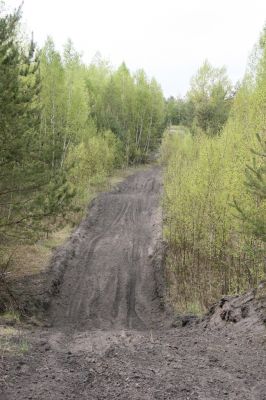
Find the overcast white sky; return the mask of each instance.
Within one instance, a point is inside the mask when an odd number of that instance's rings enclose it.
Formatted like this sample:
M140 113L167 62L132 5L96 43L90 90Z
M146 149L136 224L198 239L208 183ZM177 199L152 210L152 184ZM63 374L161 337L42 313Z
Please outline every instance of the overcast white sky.
M48 34L53 37L57 47L60 49L67 38L72 38L76 48L84 54L84 60L89 61L94 55L98 51L115 66L124 61L133 72L139 68L144 68L150 77L154 76L161 85L166 96L173 95L184 95L188 88L191 77L206 58L215 66L226 65L230 77L234 83L243 76L250 51L257 40L266 20L266 0L73 0L24 0L23 15L28 31L34 31L35 39L42 46ZM12 7L20 5L22 0L6 0L6 5Z

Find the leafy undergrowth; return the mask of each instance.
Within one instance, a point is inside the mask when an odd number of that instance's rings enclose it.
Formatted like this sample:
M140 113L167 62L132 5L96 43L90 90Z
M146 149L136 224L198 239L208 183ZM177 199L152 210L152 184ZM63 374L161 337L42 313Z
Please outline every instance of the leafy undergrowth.
M182 134L177 129L174 134L169 133L165 135L162 146L162 160L165 164L163 205L164 209L164 237L167 243L166 271L170 297L178 312L191 312L197 314L205 311L218 299L224 295L235 295L257 286L265 277L264 257L265 243L259 236L255 235L253 231L239 215L233 205L234 200L246 202L248 210L258 216L262 226L265 216L265 201L258 201L257 195L250 193L245 186L245 165L249 163L252 155L248 145L252 146L253 134L249 139L240 133L231 132L229 129L215 139L204 136L196 139L189 134Z

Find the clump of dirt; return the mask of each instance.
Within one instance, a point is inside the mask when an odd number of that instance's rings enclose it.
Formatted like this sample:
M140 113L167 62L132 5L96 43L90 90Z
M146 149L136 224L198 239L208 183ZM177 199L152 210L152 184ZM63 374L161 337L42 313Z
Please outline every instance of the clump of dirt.
M262 282L257 288L249 291L243 295L233 296L225 296L218 302L212 306L208 314L204 319L208 326L215 328L223 328L227 323L231 323L235 324L235 329L239 329L248 332L263 332L266 326L266 283Z

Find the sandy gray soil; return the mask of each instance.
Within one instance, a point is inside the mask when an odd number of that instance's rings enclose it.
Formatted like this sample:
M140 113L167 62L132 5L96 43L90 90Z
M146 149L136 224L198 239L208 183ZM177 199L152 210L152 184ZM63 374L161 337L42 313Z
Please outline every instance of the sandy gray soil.
M266 400L266 389L265 302L259 299L255 291L237 298L226 298L213 307L209 315L201 321L190 317L175 319L164 303L164 293L162 241L162 221L160 205L161 182L160 171L156 166L128 178L114 190L100 195L94 202L87 217L65 245L55 253L48 277L49 286L53 288L46 300L46 305L50 302L47 318L49 327L24 329L23 334L29 343L29 351L22 356L5 357L0 360L1 379L0 400L66 400L122 399L126 400L161 399L221 400L225 399Z
M160 251L161 227L161 215L159 204L161 184L158 168L154 168L130 177L116 189L111 192L101 194L94 203L90 211L89 217L82 223L69 244L71 256L59 254L57 262L59 271L64 263L64 274L59 294L52 303L52 318L54 326L63 327L70 325L79 329L145 329L165 326L165 315L162 302L162 267Z

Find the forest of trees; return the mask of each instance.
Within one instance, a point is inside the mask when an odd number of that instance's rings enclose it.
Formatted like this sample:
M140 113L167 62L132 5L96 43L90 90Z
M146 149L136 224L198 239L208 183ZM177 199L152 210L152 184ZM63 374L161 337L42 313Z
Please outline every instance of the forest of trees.
M206 60L191 81L191 85L185 98L170 98L165 100L161 89L155 79L149 79L142 69L132 74L124 63L115 69L97 53L90 65L85 65L80 54L76 51L71 40L66 41L62 54L56 49L52 38L48 38L43 48L38 49L33 40L24 40L20 28L21 9L7 14L0 0L0 260L0 267L5 268L7 249L10 243L32 242L55 228L57 219L66 219L87 204L91 187L99 185L118 168L146 161L151 151L157 148L166 125L178 125L177 133L165 134L161 148L162 160L165 166L164 191L165 237L168 243L168 274L171 295L179 308L202 310L222 294L235 293L257 284L266 274L264 261L266 214L265 202L266 192L265 174L266 92L266 31L262 34L243 82L234 90L224 68L215 68Z
M202 311L222 295L237 293L256 285L265 278L266 204L266 112L266 28L254 50L244 80L234 94L224 69L215 69L206 61L191 82L191 86L184 100L172 99L167 103L168 120L189 128L189 135L177 128L176 134L171 133L164 136L162 149L162 159L165 164L164 206L165 214L165 237L169 244L168 257L168 276L170 283L170 294L179 310Z
M224 125L228 118L229 113L234 95L232 85L227 75L225 68L215 68L206 60L192 79L189 91L184 99L170 97L166 103L166 119L168 124L188 126L192 135L196 135L202 133L212 136L218 134Z
M124 63L118 69L114 69L98 55L94 59L90 65L85 65L69 39L65 45L63 55L56 50L52 38L48 38L43 48L38 49L33 40L26 41L20 27L21 9L9 13L5 12L2 1L0 7L0 215L0 251L2 256L8 243L13 240L17 241L35 240L38 235L49 230L49 223L58 217L63 218L71 211L75 211L82 204L86 205L87 193L91 185L98 185L116 168L145 161L150 151L157 145L164 128L164 98L160 87L154 79L150 80L142 69L132 74Z

